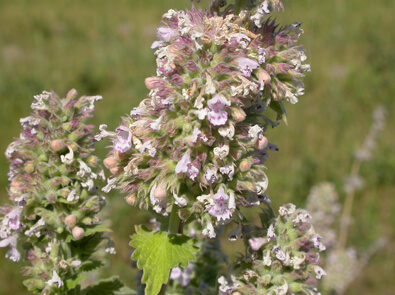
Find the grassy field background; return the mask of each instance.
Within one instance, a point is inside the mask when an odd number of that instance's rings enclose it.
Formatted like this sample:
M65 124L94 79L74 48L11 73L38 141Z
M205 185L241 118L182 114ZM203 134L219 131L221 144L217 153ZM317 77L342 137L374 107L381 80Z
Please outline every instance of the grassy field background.
M285 13L278 15L278 20L287 23L302 21L305 33L301 39L313 71L305 78L306 93L297 105L288 105L288 127L283 125L268 133L268 137L281 148L278 153L272 154L267 164L270 183L268 191L276 207L290 201L302 207L311 187L323 181L334 182L343 200L345 194L342 189L343 179L349 173L354 150L361 144L371 123L371 113L378 104L384 105L387 111L386 127L379 137L373 160L362 165L361 174L366 181L364 188L357 193L353 212L354 220L350 232L349 242L363 252L379 237L385 237L389 243L377 253L345 294L395 294L395 241L395 152L394 80L395 56L395 31L393 23L394 1L344 0L321 1L315 0L285 0ZM182 9L190 7L189 0L121 0L117 1L81 0L45 0L0 0L0 139L0 151L4 151L13 138L19 135L19 118L29 116L33 95L52 89L63 97L70 88L76 88L80 94L102 95L105 99L97 104L96 115L91 123L97 124L106 123L111 129L119 124L121 116L129 112L147 93L143 78L155 75L155 64L153 52L149 47L156 37L156 29L160 24L161 15L171 8ZM129 248L128 243L134 224L148 221L150 217L127 205L121 196L114 194L108 196L110 208L108 213L111 217L118 254L111 259L111 266L104 271L109 274L118 274L132 287L134 273L130 267ZM0 248L0 295L28 294L23 287L20 266L5 259L6 249ZM0 200L3 204L7 199L7 179L8 165L3 155L0 159ZM104 143L99 143L98 150L101 155L105 154Z

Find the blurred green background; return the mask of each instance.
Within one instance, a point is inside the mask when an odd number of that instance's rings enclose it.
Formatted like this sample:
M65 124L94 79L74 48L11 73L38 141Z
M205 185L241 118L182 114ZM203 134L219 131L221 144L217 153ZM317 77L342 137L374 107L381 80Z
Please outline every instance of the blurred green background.
M354 221L350 230L349 244L353 244L362 252L379 237L386 237L388 244L375 254L367 266L345 294L395 294L395 202L393 196L395 192L395 128L394 103L395 33L393 19L395 4L394 0L335 0L329 1L307 0L285 0L285 12L276 16L284 24L302 20L305 32L300 43L304 45L312 70L305 79L306 93L297 105L288 105L288 127L283 125L267 134L271 141L279 146L280 151L272 154L267 164L270 182L268 193L276 206L290 201L302 207L311 187L322 181L334 182L343 200L345 194L342 187L344 177L349 173L354 151L362 142L371 123L371 113L378 104L383 104L387 111L386 127L379 137L373 160L362 165L361 174L365 181L364 189L357 193L353 211ZM63 97L70 88L76 88L81 96L100 94L105 98L97 106L93 124L108 124L111 130L119 124L121 116L129 112L147 93L143 78L155 75L155 58L150 46L156 37L156 29L160 24L161 15L169 9L183 9L191 7L189 0L120 0L116 1L82 0L45 0L0 0L0 139L0 151L4 151L13 138L19 136L19 118L29 116L33 95L52 89ZM110 208L107 214L111 217L118 254L111 258L111 265L105 272L118 275L132 287L134 273L130 267L129 240L135 223L148 222L149 216L127 205L119 195L113 194L108 197ZM23 287L20 266L4 258L7 249L0 248L0 295L28 294ZM4 157L0 156L0 203L7 201L7 179L8 165ZM106 143L98 143L98 152L104 156ZM205 6L208 0L200 2Z

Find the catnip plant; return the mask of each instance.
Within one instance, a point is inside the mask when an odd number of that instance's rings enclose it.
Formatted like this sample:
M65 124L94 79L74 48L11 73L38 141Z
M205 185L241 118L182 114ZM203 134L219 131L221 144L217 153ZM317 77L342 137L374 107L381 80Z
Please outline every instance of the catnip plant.
M300 22L282 26L270 15L284 8L279 0L236 0L229 4L224 0L212 0L207 10L193 8L185 11L170 10L163 15L163 24L157 31L158 40L152 44L156 56L157 76L146 78L145 83L150 92L146 98L125 117L115 131L109 131L104 123L94 137L94 141L107 140L111 147L103 163L110 175L101 191L107 193L115 189L124 195L127 203L151 212L154 217L151 226L138 225L130 243L134 250L132 257L140 271L138 293L153 294L319 294L315 285L326 274L319 264L319 252L325 250L321 236L315 232L309 212L289 204L280 207L276 217L268 196L264 194L269 184L264 165L270 150L277 151L277 146L269 142L267 132L282 120L286 123L285 104L295 104L304 92L303 73L310 70L303 48L296 43L303 32ZM10 182L10 198L14 205L2 208L1 246L10 246L9 257L16 261L22 257L16 245L27 241L27 259L33 264L24 271L30 278L24 284L33 292L46 294L131 294L116 277L110 278L84 288L81 283L84 273L103 264L91 256L107 237L102 233L108 230L102 223L99 213L105 203L94 181L104 175L101 169L96 171L98 160L93 154L92 128L84 124L100 96L77 98L74 90L63 99L47 92L35 97L32 116L22 120L23 134L7 150L6 154L11 163ZM233 227L228 237L231 242L241 238L246 249L231 264L221 249L220 238L226 225ZM248 220L248 208L262 206L259 226ZM115 252L110 242L109 252Z

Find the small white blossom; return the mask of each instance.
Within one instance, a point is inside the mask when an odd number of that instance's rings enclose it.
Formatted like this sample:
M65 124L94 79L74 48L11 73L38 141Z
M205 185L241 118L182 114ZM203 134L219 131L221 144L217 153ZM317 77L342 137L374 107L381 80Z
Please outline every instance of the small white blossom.
M112 189L116 187L117 178L111 178L113 179L108 178L107 180L107 184L106 186L102 188L102 192L103 191L107 193L112 190Z
M213 226L211 222L208 222L205 229L203 229L202 234L209 237L211 239L216 237L216 234Z
M50 286L52 286L56 284L58 288L62 287L64 284L63 282L55 270L53 270L53 274L51 279L45 283L48 284Z
M271 224L268 229L267 234L268 241L271 241L275 239L276 235L275 233L273 224Z
M223 160L229 153L229 145L224 145L221 147L215 147L214 150L214 155L220 159Z
M266 250L264 253L263 261L263 265L268 266L270 266L272 262L271 259L271 253L270 253L271 251L270 250Z
M74 158L74 153L70 146L68 146L69 151L70 152L65 155L62 155L60 156L61 162L67 165L69 165L73 162Z

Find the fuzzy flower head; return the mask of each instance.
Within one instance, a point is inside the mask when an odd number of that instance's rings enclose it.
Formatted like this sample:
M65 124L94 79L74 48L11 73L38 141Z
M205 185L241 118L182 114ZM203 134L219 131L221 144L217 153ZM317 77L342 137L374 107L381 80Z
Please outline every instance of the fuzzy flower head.
M234 282L238 287L236 290L245 294L297 294L304 292L303 294L319 294L316 288L319 280L326 274L319 264L319 253L325 249L321 242L321 237L315 233L310 219L301 219L300 216L310 216L305 210L298 209L292 204L287 204L280 208L278 217L274 219L266 231L266 237L260 236L249 238L249 244L253 254L240 258L240 260L235 266L235 270L242 264L247 263L249 268L243 270ZM260 232L265 235L260 229L257 229L256 236Z
M154 186L164 185L168 191L166 200L158 214L167 215L173 205L182 207L188 218L203 220L209 219L211 226L232 220L239 221L241 215L236 213L243 207L259 205L258 195L264 194L268 184L264 164L271 146L265 135L267 130L279 124L271 120L266 110L273 109L277 114L279 119L285 115L284 101L295 102L297 96L302 93L303 85L300 80L307 68L304 64L305 56L301 47L296 45L299 28L281 27L270 18L270 12L282 7L279 0L257 1L246 1L241 14L232 14L233 8L220 1L213 1L209 11L196 10L182 11L171 10L163 15L163 24L158 31L158 41L154 43L158 75L144 80L150 94L122 120L122 132L119 128L115 132L101 131L95 138L108 137L113 143L108 158L115 162L109 170L113 174L105 191L116 187L133 198L133 203L142 208L152 208L160 204L150 200L151 191ZM260 12L259 25L251 16ZM204 227L210 236L214 236L210 228ZM182 202L178 201L179 196L185 196Z
M104 177L102 169L98 165L98 158L93 155L93 126L85 123L92 115L95 102L102 98L98 96L83 96L78 98L77 93L73 88L63 99L52 92L45 92L34 97L31 115L21 120L22 131L19 137L8 146L5 154L10 164L9 181L9 198L12 204L0 207L0 247L9 247L6 257L18 262L22 257L16 245L27 244L30 249L26 257L33 265L26 268L24 273L32 278L25 281L25 285L31 290L37 293L52 294L56 288L64 287L63 278L68 272L59 271L59 265L66 267L77 267L57 260L63 256L58 253L61 242L66 248L69 241L83 240L83 235L76 235L77 230L86 233L86 228L95 229L100 223L99 212L104 205L104 199L97 194L96 180ZM131 136L121 128L117 133L119 137L117 144L127 147L127 136L131 141ZM34 270L40 268L40 273Z

